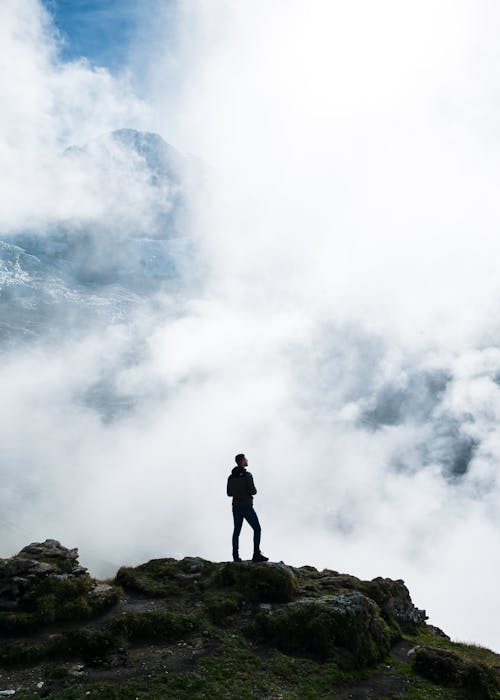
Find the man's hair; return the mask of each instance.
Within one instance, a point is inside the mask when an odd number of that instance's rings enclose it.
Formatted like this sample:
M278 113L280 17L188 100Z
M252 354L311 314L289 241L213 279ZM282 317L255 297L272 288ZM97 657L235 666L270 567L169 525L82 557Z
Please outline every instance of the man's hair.
M235 461L238 466L242 466L242 462L245 456L242 452L241 454L237 454L235 457Z

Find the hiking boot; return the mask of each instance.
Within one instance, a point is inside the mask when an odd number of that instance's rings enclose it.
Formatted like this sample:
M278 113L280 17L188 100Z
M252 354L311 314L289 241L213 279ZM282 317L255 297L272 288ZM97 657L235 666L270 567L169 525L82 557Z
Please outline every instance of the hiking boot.
M233 554L233 562L240 562L242 561L240 557L238 555L234 556Z
M252 562L267 562L269 559L266 557L260 552L253 554Z

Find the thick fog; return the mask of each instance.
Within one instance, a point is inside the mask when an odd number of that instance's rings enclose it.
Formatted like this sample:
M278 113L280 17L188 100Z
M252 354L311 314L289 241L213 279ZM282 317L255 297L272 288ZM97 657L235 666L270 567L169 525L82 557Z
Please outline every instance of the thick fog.
M500 183L498 10L495 3L445 2L211 2L154 3L154 18L146 15L126 70L114 74L85 62L62 62L52 19L37 1L6 1L0 9L1 42L15 70L2 73L0 124L0 280L2 532L1 557L32 541L53 537L80 549L81 561L99 575L109 575L118 564L143 562L151 557L197 555L216 560L229 558L232 518L224 486L236 452L246 452L258 491L255 503L263 528L262 550L273 560L327 567L368 578L382 576L405 579L415 602L451 636L500 649L500 635L491 623L500 613L496 582L500 569L495 554L499 544L500 292L497 191ZM250 532L242 530L242 557L250 556Z

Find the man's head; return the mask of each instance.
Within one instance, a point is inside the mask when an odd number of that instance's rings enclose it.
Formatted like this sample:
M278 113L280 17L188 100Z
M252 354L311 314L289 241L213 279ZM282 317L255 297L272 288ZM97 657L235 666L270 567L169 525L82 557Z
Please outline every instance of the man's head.
M246 457L243 453L242 453L235 456L235 461L238 466L239 467L243 467L241 468L248 466L248 461Z

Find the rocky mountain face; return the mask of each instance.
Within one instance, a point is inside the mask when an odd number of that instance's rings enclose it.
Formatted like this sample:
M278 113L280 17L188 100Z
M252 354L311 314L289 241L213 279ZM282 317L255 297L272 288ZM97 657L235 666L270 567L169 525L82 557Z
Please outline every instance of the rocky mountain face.
M500 657L485 649L452 643L444 633L426 624L426 613L414 606L404 582L381 578L365 581L331 570L288 566L283 563L215 563L196 557L156 559L135 568L121 567L113 581L96 582L78 562L78 550L65 548L55 540L29 544L16 555L0 561L0 692L22 698L50 697L57 698L226 698L498 698L500 691Z

